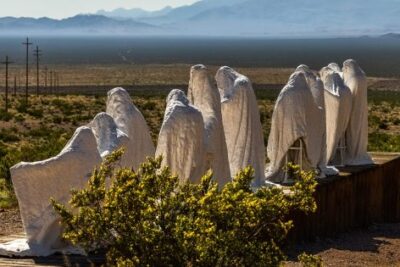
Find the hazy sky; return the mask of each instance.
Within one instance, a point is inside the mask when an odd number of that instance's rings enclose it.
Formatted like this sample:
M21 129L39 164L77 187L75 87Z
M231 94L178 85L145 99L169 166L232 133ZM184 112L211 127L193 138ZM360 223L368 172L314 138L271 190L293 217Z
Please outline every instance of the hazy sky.
M164 7L168 5L174 7L193 3L199 0L0 0L0 17L9 16L22 17L20 16L31 17L43 17L45 16L53 18L63 18L73 16L80 13L93 13L101 9L110 10L121 7L128 8L132 8L139 7L148 10L156 10Z

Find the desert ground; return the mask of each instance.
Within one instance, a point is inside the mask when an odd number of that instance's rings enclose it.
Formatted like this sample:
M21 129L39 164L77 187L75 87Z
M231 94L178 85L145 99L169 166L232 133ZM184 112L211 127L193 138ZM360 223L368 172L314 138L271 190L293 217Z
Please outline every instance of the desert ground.
M167 65L82 65L58 65L48 66L48 70L55 71L58 75L58 86L50 87L49 73L46 87L44 87L44 72L40 73L41 84L39 94L36 95L36 75L33 68L30 73L30 93L28 99L28 106L25 106L23 66L15 65L10 71L9 110L6 114L3 110L5 104L4 93L4 76L0 76L0 167L0 236L22 230L16 202L10 181L9 167L21 161L33 161L42 160L55 155L62 149L77 127L89 123L96 114L105 110L106 92L116 86L122 86L130 92L134 103L140 110L148 122L154 143L155 143L163 120L165 105L165 98L171 88L187 89L190 65L181 64ZM300 250L321 256L326 266L363 266L370 265L393 266L400 262L400 225L378 225L371 228L348 233L331 240L321 240L313 244L303 244L289 250L294 254ZM369 77L369 151L400 152L400 80L392 78ZM257 68L238 68L238 71L248 76L252 81L257 95L266 144L269 134L270 122L275 100L293 69ZM211 76L216 72L218 66L208 66ZM17 75L17 89L14 95L13 75ZM296 265L293 261L288 265Z

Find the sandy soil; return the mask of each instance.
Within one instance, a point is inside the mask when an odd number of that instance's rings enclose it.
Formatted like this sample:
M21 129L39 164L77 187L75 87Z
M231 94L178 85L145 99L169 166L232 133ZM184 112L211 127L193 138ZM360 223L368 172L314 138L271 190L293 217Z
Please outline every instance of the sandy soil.
M321 239L314 243L301 244L292 249L288 252L290 260L295 260L298 254L304 251L310 254L318 255L322 258L324 266L400 266L400 224L376 224L367 229L359 230L343 234L333 239ZM298 262L291 261L284 266L301 266Z

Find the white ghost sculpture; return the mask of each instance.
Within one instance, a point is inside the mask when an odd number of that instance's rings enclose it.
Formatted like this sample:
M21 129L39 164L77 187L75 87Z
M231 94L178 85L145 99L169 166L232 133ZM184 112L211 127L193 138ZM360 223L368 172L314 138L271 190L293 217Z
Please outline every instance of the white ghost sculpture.
M54 198L59 203L67 204L71 197L70 193L71 189L81 189L85 187L93 169L101 164L102 159L98 151L95 138L90 128L86 127L80 127L76 131L71 139L60 153L55 157L42 161L30 163L22 162L12 167L10 171L15 192L18 200L21 217L26 235L27 239L20 239L4 244L0 244L0 255L17 256L47 256L59 251L67 253L82 253L63 243L60 236L62 231L59 219L50 203L50 198Z
M115 88L108 92L106 113L110 115L114 120L119 129L128 136L129 140L125 154L126 158L130 160L129 167L134 169L138 169L141 163L145 161L147 157L154 157L155 151L154 144L153 144L148 126L142 114L133 103L127 91L122 88Z
M327 150L326 150L328 162L333 161L337 153L337 149L340 144L345 145L345 133L349 122L352 105L352 95L350 89L346 86L344 84L343 80L337 72L329 67L325 67L321 69L320 74L322 80L324 84L325 94L326 125L327 133ZM345 157L345 153L341 156Z
M265 150L262 127L260 117L257 101L250 80L245 76L237 72L229 67L225 66L220 68L216 75L217 84L220 91L221 97L222 116L223 124L227 146L231 175L236 175L238 171L248 166L252 166L255 171L255 178L252 185L254 187L258 187L265 184Z
M206 159L204 127L203 117L200 111L190 104L183 91L174 88L169 94L167 98L167 105L163 122L158 139L156 156L163 156L162 165L169 167L174 174L178 175L181 182L189 181L195 183L199 183L201 178L205 173L205 163Z
M365 73L359 66L355 60L350 59L343 62L343 77L345 85L349 88L352 94L352 109L348 129L347 127L346 136L347 155L346 164L348 165L361 165L374 164L370 156L367 152L368 140L368 113L367 90L367 79Z
M206 169L212 169L215 178L218 184L222 186L231 180L228 155L222 120L220 95L218 89L211 81L207 69L204 65L196 65L191 68L188 92L188 98L191 104L200 110L203 117L205 129Z
M327 166L328 162L326 155L327 146L326 119L326 112L324 86L320 78L316 75L305 65L301 65L295 70L302 72L304 75L310 91L314 99L314 112L308 114L307 119L307 141L308 159L310 160L311 166L315 166L320 170L319 177L323 177L326 175L335 175L340 172L333 166Z
M270 134L268 139L267 154L270 161L266 174L266 178L270 181L279 183L284 181L285 175L283 170L286 156L290 153L289 150L295 143L300 141L305 145L307 144L306 139L308 138L307 131L307 115L312 112L316 111L313 97L307 83L305 76L303 72L296 72L291 75L287 84L281 91L276 101L272 117ZM303 162L303 169L308 169L312 167L309 160ZM302 158L308 159L306 152L308 151L307 148L303 150Z
M328 67L339 74L339 75L343 80L343 74L342 70L338 64L334 62L331 63L327 65L329 66L326 67Z
M105 112L101 112L95 116L95 117L88 125L92 130L96 139L97 145L98 150L103 159L118 148L124 147L125 152L121 159L120 165L124 167L129 167L130 163L130 159L126 156L131 154L133 152L127 151L130 141L127 135L120 130L117 126L113 118Z

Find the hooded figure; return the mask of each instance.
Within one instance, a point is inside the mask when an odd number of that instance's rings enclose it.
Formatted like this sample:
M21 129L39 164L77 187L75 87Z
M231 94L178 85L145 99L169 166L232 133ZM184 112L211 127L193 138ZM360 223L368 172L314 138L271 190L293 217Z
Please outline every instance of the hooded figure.
M352 105L352 97L350 89L346 86L344 84L343 80L337 72L328 67L325 67L319 72L324 85L325 93L326 126L327 134L327 144L326 157L330 163L335 157L337 153L337 149L340 143L345 140L345 133L349 122ZM341 145L345 145L344 141Z
M95 138L90 128L86 127L80 127L75 132L73 136L63 149L57 156L41 161L29 163L25 162L21 162L10 169L13 185L19 205L21 217L26 235L26 239L20 239L4 244L0 244L0 255L17 256L47 256L53 254L58 251L62 251L66 253L80 253L77 250L70 247L62 241L61 237L62 229L59 219L50 203L50 198L54 198L59 203L67 205L71 197L70 193L71 189L81 189L85 187L94 168L101 164L102 159L98 151Z
M257 101L250 80L229 67L221 67L216 74L216 80L220 92L222 104L222 116L223 124L227 146L231 175L236 175L238 171L248 166L252 166L255 171L255 179L253 182L253 187L264 185L265 179L264 168L265 170L265 149L262 129Z
M303 146L306 146L301 157L306 160L303 163L303 169L309 169L313 167L309 159L307 142L309 134L307 116L316 111L314 99L308 86L304 72L296 72L291 75L288 82L279 95L276 101L272 117L270 134L268 139L267 154L270 161L266 174L268 180L274 182L283 182L285 174L283 170L286 156L291 157L295 156L289 150L293 145L302 142ZM312 158L319 158L319 152L315 153L313 149L309 152L313 152L317 155L311 155Z
M339 75L343 80L343 74L342 70L338 64L333 62L329 64L328 64L327 68L328 67L335 72L339 74Z
M349 124L346 133L346 144L347 148L346 165L360 165L373 164L373 161L367 152L368 140L368 113L367 90L367 79L365 73L359 66L355 60L349 59L344 62L343 67L343 77L345 85L349 88L352 94L352 109Z
M301 65L295 70L302 72L304 75L310 91L314 99L314 106L312 107L315 111L309 114L307 118L307 127L308 131L307 136L308 143L307 147L309 160L310 160L311 166L316 166L320 171L319 176L323 177L326 175L335 175L339 173L337 169L331 166L327 166L328 162L326 155L327 146L326 139L327 138L326 131L326 112L324 90L324 86L320 78L316 75L305 65Z
M129 139L126 134L121 131L117 126L113 118L105 112L101 112L95 116L95 117L88 125L92 130L96 139L98 150L103 159L104 158L117 149L121 147L125 148L125 153L121 159L121 166L128 167L130 163L130 159L126 156L132 153L126 150L129 148Z
M206 157L204 139L205 141L204 130L204 124L202 115L200 111L190 104L183 91L174 88L169 94L167 98L167 105L163 123L160 132L157 145L156 156L163 156L163 166L168 166L174 174L178 175L181 182L189 181L195 183L199 183L201 178L205 173L205 163Z
M154 144L153 144L148 126L143 116L133 103L127 91L122 88L115 88L108 92L107 105L106 113L110 115L114 120L119 129L128 136L129 142L127 145L125 157L129 160L129 168L138 169L141 163L145 161L147 157L153 157L155 152Z
M200 110L202 114L204 123L205 131L206 169L212 169L216 181L222 186L231 180L227 149L224 132L222 121L220 96L218 90L212 82L208 74L207 69L204 65L196 65L191 68L188 92L188 98L191 104Z

